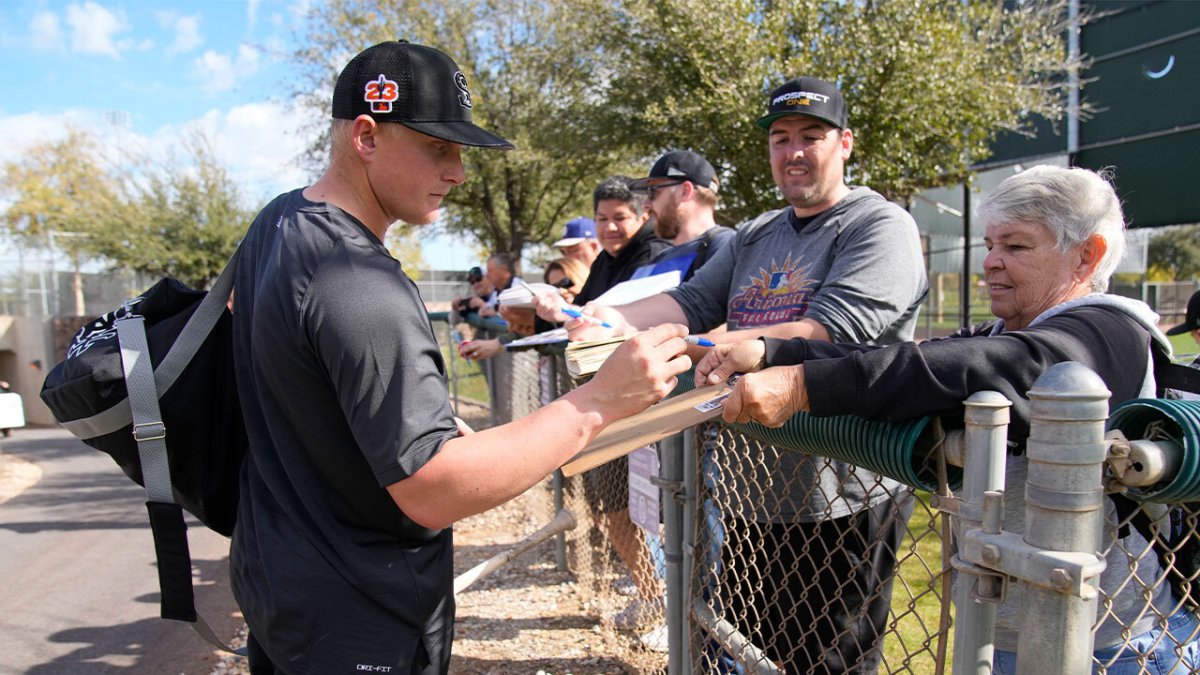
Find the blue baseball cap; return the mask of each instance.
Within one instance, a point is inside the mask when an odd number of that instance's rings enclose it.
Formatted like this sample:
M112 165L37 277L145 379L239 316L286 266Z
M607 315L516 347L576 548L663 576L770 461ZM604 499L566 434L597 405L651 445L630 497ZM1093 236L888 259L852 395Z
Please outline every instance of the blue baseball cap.
M596 239L595 222L590 218L584 217L580 217L569 221L566 224L563 238L553 243L552 246L557 248L573 246L587 239Z

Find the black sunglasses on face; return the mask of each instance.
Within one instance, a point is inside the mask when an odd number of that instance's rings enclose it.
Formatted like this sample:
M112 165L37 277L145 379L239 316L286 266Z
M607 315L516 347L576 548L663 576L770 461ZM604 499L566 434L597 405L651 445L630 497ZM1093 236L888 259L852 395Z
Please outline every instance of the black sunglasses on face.
M679 185L688 181L681 179L667 182L649 185L646 187L646 191L651 198L653 198L657 190L663 189Z

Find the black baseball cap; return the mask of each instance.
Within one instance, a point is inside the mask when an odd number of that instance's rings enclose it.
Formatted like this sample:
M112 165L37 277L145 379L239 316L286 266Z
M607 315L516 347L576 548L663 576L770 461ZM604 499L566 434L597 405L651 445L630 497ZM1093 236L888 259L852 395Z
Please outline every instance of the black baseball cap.
M719 191L719 184L714 167L701 155L691 151L671 151L659 158L652 167L648 177L634 180L629 183L629 189L644 192L655 179L674 179L691 182L697 186L708 188L715 192Z
M342 71L335 84L332 105L332 118L352 120L363 114L369 115L378 122L395 122L433 137L467 146L510 149L514 147L512 143L472 123L472 99L465 76L453 60L441 51L401 40L377 44L356 55Z
M1200 329L1200 291L1198 291L1190 297L1186 308L1185 321L1167 330L1165 335L1177 335L1189 332L1196 329Z
M758 119L756 123L760 128L769 129L773 122L783 116L796 114L809 116L828 123L840 129L846 128L848 120L847 107L839 89L835 84L819 79L807 77L800 77L784 84L774 90L768 98L768 110L766 115Z
M480 281L484 278L484 274L480 267L474 266L467 271L467 278L468 282L473 283Z

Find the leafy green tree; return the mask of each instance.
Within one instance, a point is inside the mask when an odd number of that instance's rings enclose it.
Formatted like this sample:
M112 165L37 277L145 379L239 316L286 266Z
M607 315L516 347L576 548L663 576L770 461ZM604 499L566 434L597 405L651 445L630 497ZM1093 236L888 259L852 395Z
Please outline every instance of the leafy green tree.
M1180 227L1172 227L1153 237L1148 244L1148 256L1151 276L1158 279L1184 281L1200 277L1200 224Z
M723 219L738 221L780 204L766 159L766 137L753 121L764 113L767 94L780 83L804 75L838 82L847 101L856 144L848 167L849 181L870 186L893 199L906 200L921 189L960 182L969 175L969 165L988 157L988 143L1002 129L1018 129L1032 112L1056 120L1065 112L1064 74L1076 65L1064 58L1064 2L1001 3L952 0L874 0L856 3L839 0L729 0L717 3L700 0L648 0L644 2L593 0L597 19L585 25L597 37L605 33L625 36L605 46L619 51L624 66L615 75L618 88L630 94L629 106L636 112L616 136L660 149L691 148L707 156L722 173Z
M13 202L3 214L5 227L26 246L53 247L66 253L75 263L76 314L84 314L79 264L94 257L116 267L154 275L171 275L199 288L216 278L246 230L255 212L243 208L239 190L200 135L189 140L182 157L173 156L159 162L133 155L105 156L93 135L73 130L65 138L32 147L20 160L4 167L6 191Z
M106 168L94 138L84 132L72 129L61 139L37 145L22 153L21 159L4 165L5 191L12 202L2 215L5 228L26 248L55 248L64 252L73 263L74 313L84 314L81 263L94 254L95 237L109 226L113 214L120 209L121 197L120 185Z
M766 159L765 135L753 125L771 88L801 74L839 81L849 104L856 145L849 169L851 182L870 185L893 199L905 200L921 189L960 182L969 176L969 166L987 157L989 141L1001 130L1019 129L1033 114L1056 120L1066 111L1065 75L1078 65L1064 57L1065 0L1032 0L1014 5L986 0L722 0L561 0L555 3L489 0L331 0L313 11L308 45L296 55L307 71L296 91L319 124L327 124L330 91L338 70L358 49L398 36L445 49L464 69L477 99L476 120L517 143L516 152L467 152L469 183L450 193L447 228L472 233L493 249L519 253L526 242L550 240L565 217L591 211L589 193L598 180L615 172L639 176L664 149L687 148L701 152L717 166L723 179L721 220L734 223L780 204Z
M614 119L620 116L611 107L610 69L596 67L603 56L578 38L580 19L572 4L489 0L331 0L313 9L307 43L295 56L305 69L295 94L326 134L308 154L314 165L324 165L329 113L329 95L339 69L359 50L385 40L401 38L442 49L465 71L476 104L472 111L475 122L514 142L516 149L508 152L469 150L463 155L469 180L448 195L443 224L446 230L479 239L488 252L509 252L518 257L527 243L553 240L567 218L592 212L590 192L606 175L646 170L632 167L627 149L610 137Z
M120 267L153 275L169 275L195 287L204 287L220 273L253 219L255 211L245 208L241 192L224 167L215 159L206 139L196 134L184 146L183 155L156 162L144 157L134 157L124 177L126 196L115 227L108 227L93 236L93 252Z

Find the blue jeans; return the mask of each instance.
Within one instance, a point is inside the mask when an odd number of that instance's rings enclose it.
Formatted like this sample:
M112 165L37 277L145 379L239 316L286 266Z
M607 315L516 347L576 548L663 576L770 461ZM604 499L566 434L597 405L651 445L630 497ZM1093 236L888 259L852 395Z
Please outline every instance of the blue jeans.
M1142 673L1153 675L1183 674L1196 671L1200 665L1200 621L1189 609L1183 608L1169 619L1167 625L1168 636L1162 637L1163 629L1158 626L1121 644L1095 650L1093 672L1099 672L1099 664L1106 665L1105 675L1138 675ZM993 659L993 675L1016 675L1016 653L996 650ZM1145 658L1145 665L1139 664L1139 658ZM1178 644L1179 654L1175 653Z

